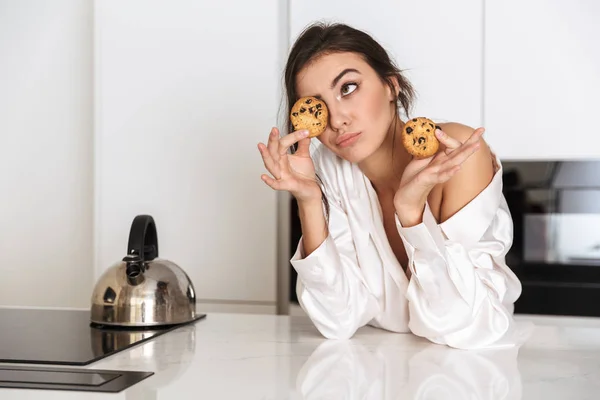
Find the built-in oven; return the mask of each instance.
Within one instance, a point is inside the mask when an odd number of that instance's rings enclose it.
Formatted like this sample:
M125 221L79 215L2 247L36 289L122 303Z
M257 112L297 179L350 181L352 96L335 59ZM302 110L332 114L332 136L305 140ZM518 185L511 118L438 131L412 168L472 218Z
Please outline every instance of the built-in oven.
M590 160L573 160L569 161L503 161L504 172L503 189L514 223L514 242L507 256L507 263L519 277L523 285L523 292L514 309L518 313L600 316L600 161Z

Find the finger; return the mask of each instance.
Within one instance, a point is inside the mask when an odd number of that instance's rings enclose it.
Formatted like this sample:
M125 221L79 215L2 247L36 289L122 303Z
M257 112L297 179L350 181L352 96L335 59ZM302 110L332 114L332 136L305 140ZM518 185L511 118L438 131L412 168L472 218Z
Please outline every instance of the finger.
M282 155L286 154L289 148L294 144L307 137L309 133L308 130L300 130L291 133L283 137L279 142L279 154Z
M480 142L476 142L469 145L462 144L460 150L453 151L451 155L441 162L436 164L431 163L427 169L427 173L423 177L423 181L431 185L445 182L457 173L461 168L463 163L480 148Z
M485 131L485 129L481 127L476 129L475 129L468 139L463 143L458 140L451 137L441 130L436 130L436 136L447 148L443 151L448 155L458 148L462 146L467 145L478 142L481 137Z
M484 128L476 128L471 135L462 145L465 148L480 143L480 140L485 130ZM470 150L466 149L464 149L468 151Z
M427 173L421 174L420 179L421 183L429 187L433 187L438 184L443 183L447 181L453 176L461 169L461 165L448 165L444 166L440 166L436 167L428 168Z
M446 133L440 129L436 129L436 136L439 140L446 148L445 150L446 154L449 154L454 150L460 147L462 143L459 141L451 137Z
M450 179L452 177L461 169L461 165L455 165L438 174L438 183L444 183Z
M258 147L259 151L261 154L265 168L277 179L281 179L281 174L279 166L273 159L267 147L263 144L259 142Z
M298 147L296 153L299 156L305 157L310 155L310 148L311 138L302 138L298 143Z
M279 130L275 127L273 127L270 132L267 147L270 154L274 162L278 162L279 158Z
M290 176L291 172L290 162L289 162L287 153L284 153L279 155L278 167L280 176L279 179L283 179L284 180L288 178Z
M285 181L273 179L273 178L265 174L261 174L261 180L267 184L270 187L275 190L286 190L285 186Z
M468 145L479 142L485 131L485 129L481 127L477 128L465 142L466 143L463 144Z
M463 145L459 151L455 151L449 159L448 162L449 165L458 165L462 164L481 147L479 142L476 142L469 145Z

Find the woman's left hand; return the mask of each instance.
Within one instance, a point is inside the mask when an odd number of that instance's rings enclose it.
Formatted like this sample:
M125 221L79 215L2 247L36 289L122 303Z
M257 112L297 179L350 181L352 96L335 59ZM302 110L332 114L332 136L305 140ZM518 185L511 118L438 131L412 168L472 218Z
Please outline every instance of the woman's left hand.
M484 132L484 128L477 128L463 144L440 130L436 130L436 136L445 148L433 156L422 159L413 158L406 167L401 179L400 186L394 197L394 205L402 222L402 214L406 214L406 219L420 219L429 194L436 185L446 182L460 170L461 166L480 146L480 139Z

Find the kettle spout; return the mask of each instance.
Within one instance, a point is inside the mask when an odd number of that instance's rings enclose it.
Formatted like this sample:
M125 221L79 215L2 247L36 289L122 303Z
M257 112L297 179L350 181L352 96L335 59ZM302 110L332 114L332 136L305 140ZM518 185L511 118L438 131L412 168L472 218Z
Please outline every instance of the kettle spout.
M126 274L128 283L135 286L140 284L145 281L144 274L145 270L145 266L142 260L139 256L135 255L129 255L123 258L126 263Z

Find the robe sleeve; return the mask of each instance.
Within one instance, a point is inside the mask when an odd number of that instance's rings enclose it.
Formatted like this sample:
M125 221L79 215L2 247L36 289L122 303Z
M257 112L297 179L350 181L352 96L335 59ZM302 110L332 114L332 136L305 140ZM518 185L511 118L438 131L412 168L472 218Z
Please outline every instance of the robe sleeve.
M396 215L396 224L408 255L411 277L407 293L409 304L409 327L414 334L427 338L433 342L459 348L481 348L513 345L518 334L513 317L514 303L521 294L521 283L505 262L505 256L512 244L513 230L512 218L502 192L501 172L497 172L488 186L475 198L449 219L439 225L426 204L422 222L412 227L403 227Z

